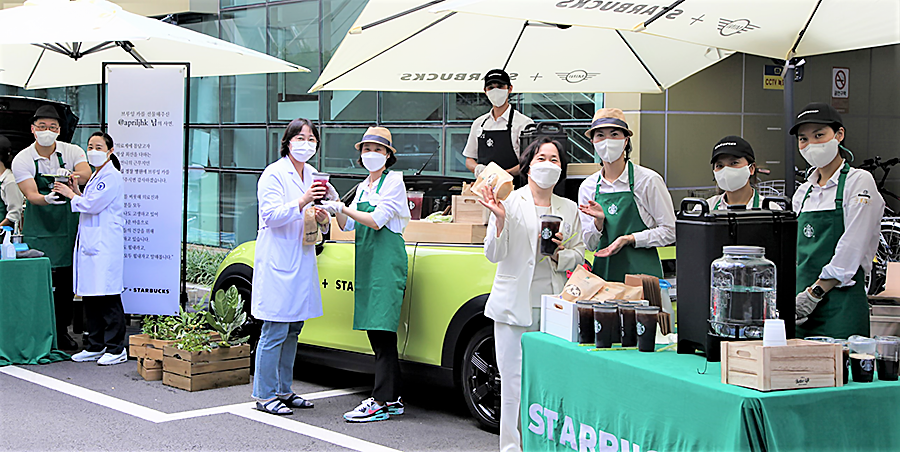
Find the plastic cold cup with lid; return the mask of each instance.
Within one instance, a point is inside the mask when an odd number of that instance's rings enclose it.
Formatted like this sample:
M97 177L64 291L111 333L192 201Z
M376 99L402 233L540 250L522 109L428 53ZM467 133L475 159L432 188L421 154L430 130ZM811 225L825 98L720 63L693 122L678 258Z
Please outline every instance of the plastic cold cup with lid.
M561 223L563 219L561 217L554 215L545 215L540 216L541 223L540 236L540 251L542 255L549 256L553 255L559 246L553 241L559 231Z
M422 210L424 202L424 191L408 191L407 194L411 217L411 220L417 220L421 219Z

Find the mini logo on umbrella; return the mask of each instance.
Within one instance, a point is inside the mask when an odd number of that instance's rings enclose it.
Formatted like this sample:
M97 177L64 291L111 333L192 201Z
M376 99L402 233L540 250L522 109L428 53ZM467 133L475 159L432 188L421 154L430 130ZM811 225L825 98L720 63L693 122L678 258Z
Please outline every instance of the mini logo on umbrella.
M587 80L596 76L600 73L591 73L584 70L576 70L566 73L558 72L556 73L562 80L572 84Z
M613 204L607 209L607 210L610 215L616 215L616 214L618 210L617 205Z
M812 238L815 234L814 228L809 224L806 224L803 230L804 236L808 238Z
M748 19L742 19L732 20L724 18L720 18L718 28L722 36L730 36L753 30L759 28L759 26L751 24Z

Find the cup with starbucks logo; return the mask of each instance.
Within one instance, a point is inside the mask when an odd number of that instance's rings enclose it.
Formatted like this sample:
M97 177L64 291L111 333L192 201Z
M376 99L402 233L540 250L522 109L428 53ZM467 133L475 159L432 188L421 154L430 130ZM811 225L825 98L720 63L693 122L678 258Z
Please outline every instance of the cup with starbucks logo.
M636 329L638 340L638 350L642 352L653 352L655 349L655 342L657 326L657 316L659 312L659 308L655 306L635 306Z
M558 245L553 240L559 231L563 219L561 217L554 215L545 215L540 216L541 223L540 232L540 251L542 255L551 256L556 252Z

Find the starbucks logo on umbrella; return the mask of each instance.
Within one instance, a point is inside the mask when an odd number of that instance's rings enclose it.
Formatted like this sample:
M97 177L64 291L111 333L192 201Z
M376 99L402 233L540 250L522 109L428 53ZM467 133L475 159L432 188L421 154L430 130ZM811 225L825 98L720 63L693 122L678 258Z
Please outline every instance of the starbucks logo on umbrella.
M618 209L617 205L613 204L612 205L611 204L607 210L607 212L611 215L616 215Z
M803 230L803 233L805 237L810 238L814 237L815 233L814 229L810 224L806 224Z

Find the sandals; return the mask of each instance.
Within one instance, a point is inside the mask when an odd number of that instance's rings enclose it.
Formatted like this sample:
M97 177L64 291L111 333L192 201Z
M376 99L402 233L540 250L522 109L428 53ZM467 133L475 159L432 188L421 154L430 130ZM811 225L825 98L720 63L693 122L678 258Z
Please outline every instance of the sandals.
M314 407L314 402L304 399L296 394L292 394L286 397L278 397L278 399L289 407L306 409Z
M278 398L275 398L264 402L262 401L256 401L256 409L270 414L279 415L290 415L294 412L289 408Z

